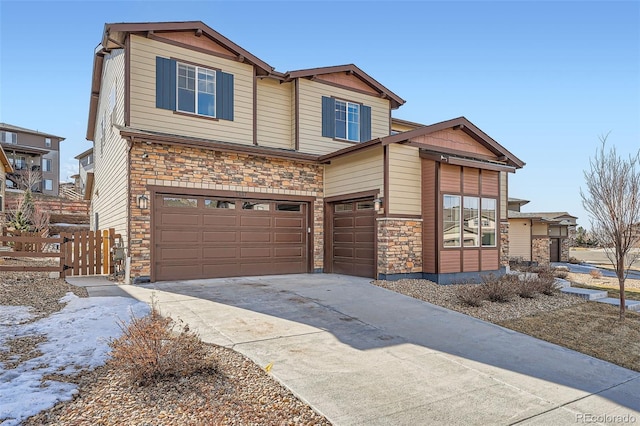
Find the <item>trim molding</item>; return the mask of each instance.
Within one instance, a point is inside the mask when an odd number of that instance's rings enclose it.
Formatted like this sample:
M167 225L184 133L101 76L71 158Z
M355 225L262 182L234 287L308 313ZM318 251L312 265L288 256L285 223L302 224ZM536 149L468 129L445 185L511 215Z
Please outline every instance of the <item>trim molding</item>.
M367 191L364 191L334 196L324 198L325 203L331 203L349 200L353 200L369 198L375 198L378 194L380 190L371 190Z

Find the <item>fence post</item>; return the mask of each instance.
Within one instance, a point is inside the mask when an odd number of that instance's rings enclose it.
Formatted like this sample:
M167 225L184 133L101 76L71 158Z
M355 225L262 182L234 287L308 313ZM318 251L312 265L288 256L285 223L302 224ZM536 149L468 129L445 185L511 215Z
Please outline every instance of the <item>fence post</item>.
M109 241L109 231L103 229L102 233L103 237L102 239L103 251L103 274L109 275L110 262Z
M66 245L65 241L67 234L68 233L61 233L60 238L59 246L60 262L60 277L64 279L65 277L66 279L66 269L65 271L66 259L65 255L66 253Z

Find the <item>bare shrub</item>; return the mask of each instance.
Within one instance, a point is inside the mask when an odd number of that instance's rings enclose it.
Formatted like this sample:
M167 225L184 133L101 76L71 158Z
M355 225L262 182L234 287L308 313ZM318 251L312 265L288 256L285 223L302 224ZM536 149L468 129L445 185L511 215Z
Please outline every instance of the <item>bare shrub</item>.
M512 288L514 293L520 297L530 299L535 298L537 291L537 287L534 281L536 278L525 276L523 280L517 275L505 275L501 280Z
M494 274L491 274L481 276L483 283L483 287L485 295L488 300L493 302L504 303L510 301L516 292L512 283L502 279L497 278Z
M539 274L538 278L532 280L535 284L535 290L539 293L550 296L557 294L559 290L554 277L553 274Z
M111 349L112 362L115 367L120 368L127 374L133 383L143 386L169 378L182 378L201 372L208 372L215 371L215 364L209 355L207 348L196 333L189 331L188 326L180 325L170 318L163 318L153 302L150 315L140 318L132 316L128 325L124 320L119 323L123 333L119 338L108 342Z
M483 286L478 284L466 284L462 285L457 285L455 292L456 296L461 303L468 306L475 307L479 307L486 298L485 292Z
M600 279L602 278L602 274L600 270L596 269L592 269L589 273L590 276L595 279Z

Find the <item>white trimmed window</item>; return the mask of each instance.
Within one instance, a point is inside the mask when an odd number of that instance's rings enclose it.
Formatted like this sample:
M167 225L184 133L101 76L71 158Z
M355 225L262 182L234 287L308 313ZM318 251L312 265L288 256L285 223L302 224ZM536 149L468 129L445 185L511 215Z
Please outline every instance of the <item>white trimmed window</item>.
M183 112L193 113L212 117L216 117L216 104L215 100L216 92L216 72L202 67L178 63L177 70L178 75L177 82L177 110Z
M53 190L53 181L50 179L45 179L44 182L44 190L49 190L49 191Z
M339 139L343 139L356 142L360 142L360 106L359 104L346 101L335 100L335 137Z
M45 147L51 147L52 145L51 138L47 137L45 139Z
M50 159L43 159L42 162L42 171L45 172L50 172L52 169L52 160Z

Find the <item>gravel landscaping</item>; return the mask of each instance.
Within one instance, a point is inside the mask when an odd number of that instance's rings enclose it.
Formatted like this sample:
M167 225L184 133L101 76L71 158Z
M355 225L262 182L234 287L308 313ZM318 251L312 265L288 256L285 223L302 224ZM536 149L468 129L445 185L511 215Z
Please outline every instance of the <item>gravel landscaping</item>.
M375 285L421 300L469 315L487 321L494 323L518 318L535 314L542 311L551 311L579 304L586 303L582 298L556 293L551 296L540 294L530 299L514 296L506 303L483 301L481 306L477 307L467 306L459 300L456 293L460 287L472 287L478 284L440 285L427 280L408 279L396 281L372 281Z

